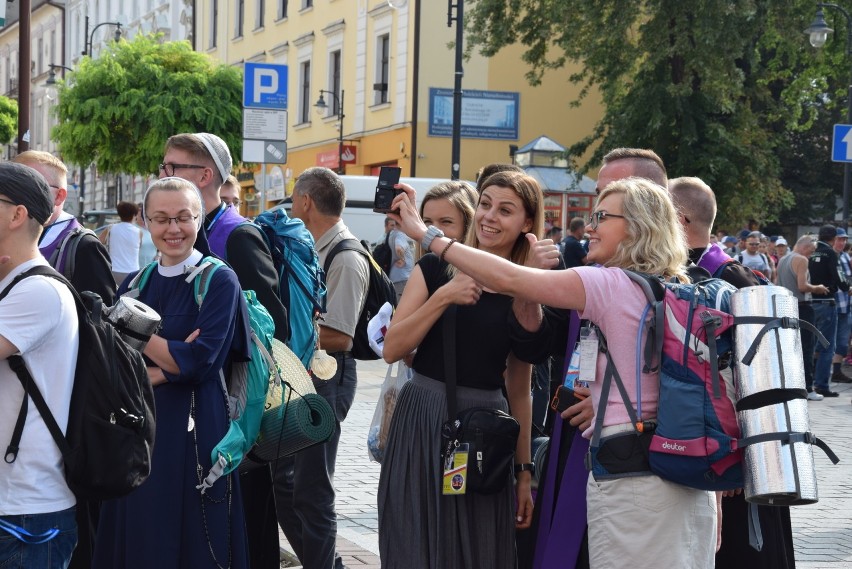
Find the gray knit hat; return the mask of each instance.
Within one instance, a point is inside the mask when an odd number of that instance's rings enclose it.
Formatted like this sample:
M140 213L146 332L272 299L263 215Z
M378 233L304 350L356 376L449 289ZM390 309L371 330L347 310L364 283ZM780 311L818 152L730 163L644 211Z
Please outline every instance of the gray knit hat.
M219 173L223 182L227 179L231 171L233 164L229 149L225 141L216 135L209 133L194 133L203 143L217 167Z
M37 221L40 225L44 225L53 213L53 201L48 184L42 175L34 169L21 164L10 162L1 162L0 167L0 197L4 197L16 205L22 205L26 207L29 216Z

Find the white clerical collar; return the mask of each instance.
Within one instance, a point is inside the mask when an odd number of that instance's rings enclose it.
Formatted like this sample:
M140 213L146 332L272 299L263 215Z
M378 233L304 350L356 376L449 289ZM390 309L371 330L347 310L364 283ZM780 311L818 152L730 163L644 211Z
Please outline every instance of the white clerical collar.
M199 262L203 258L203 254L199 251L193 249L187 258L183 261L171 266L163 266L158 261L158 272L161 276L168 277L172 277L184 275L187 272L186 267L190 267L194 268Z

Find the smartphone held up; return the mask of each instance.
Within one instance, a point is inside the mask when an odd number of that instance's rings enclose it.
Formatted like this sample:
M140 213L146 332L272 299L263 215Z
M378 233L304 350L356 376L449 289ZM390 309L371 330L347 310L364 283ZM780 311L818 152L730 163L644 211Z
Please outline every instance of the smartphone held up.
M375 193L373 211L385 214L391 212L391 207L394 197L402 191L394 188L395 185L399 183L401 172L401 167L381 166Z

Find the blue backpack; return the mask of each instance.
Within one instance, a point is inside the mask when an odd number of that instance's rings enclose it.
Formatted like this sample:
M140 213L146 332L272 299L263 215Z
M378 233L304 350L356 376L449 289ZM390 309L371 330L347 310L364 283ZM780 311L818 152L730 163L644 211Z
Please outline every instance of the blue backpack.
M231 362L231 376L224 382L228 389L229 414L231 419L227 433L211 452L212 467L201 488L202 492L213 485L218 478L235 470L257 440L265 405L271 376L275 363L271 355L275 325L271 316L264 306L258 302L254 291L242 291L246 303L251 331L250 362ZM200 310L214 272L227 264L215 257L206 257L186 278L186 282L192 282L195 301ZM154 261L141 270L128 285L127 296L136 297L146 285L157 265Z
M323 270L320 265L313 238L300 219L291 219L283 209L265 211L256 217L254 222L261 230L271 251L274 263L279 275L279 297L288 309L288 317L290 325L290 337L286 344L299 358L308 370L310 369L311 361L318 342L318 318L325 309L326 289Z

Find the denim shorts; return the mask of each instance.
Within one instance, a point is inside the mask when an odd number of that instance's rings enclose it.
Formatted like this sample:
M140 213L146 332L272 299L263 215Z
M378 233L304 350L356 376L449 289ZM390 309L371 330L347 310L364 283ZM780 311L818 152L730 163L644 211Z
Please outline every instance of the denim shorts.
M40 534L53 528L61 530L58 535L45 543L36 545L26 544L10 534L0 529L0 569L29 569L33 568L56 569L66 569L77 542L77 528L75 516L75 506L62 511L42 514L33 514L0 516L5 521L20 527L33 534Z

